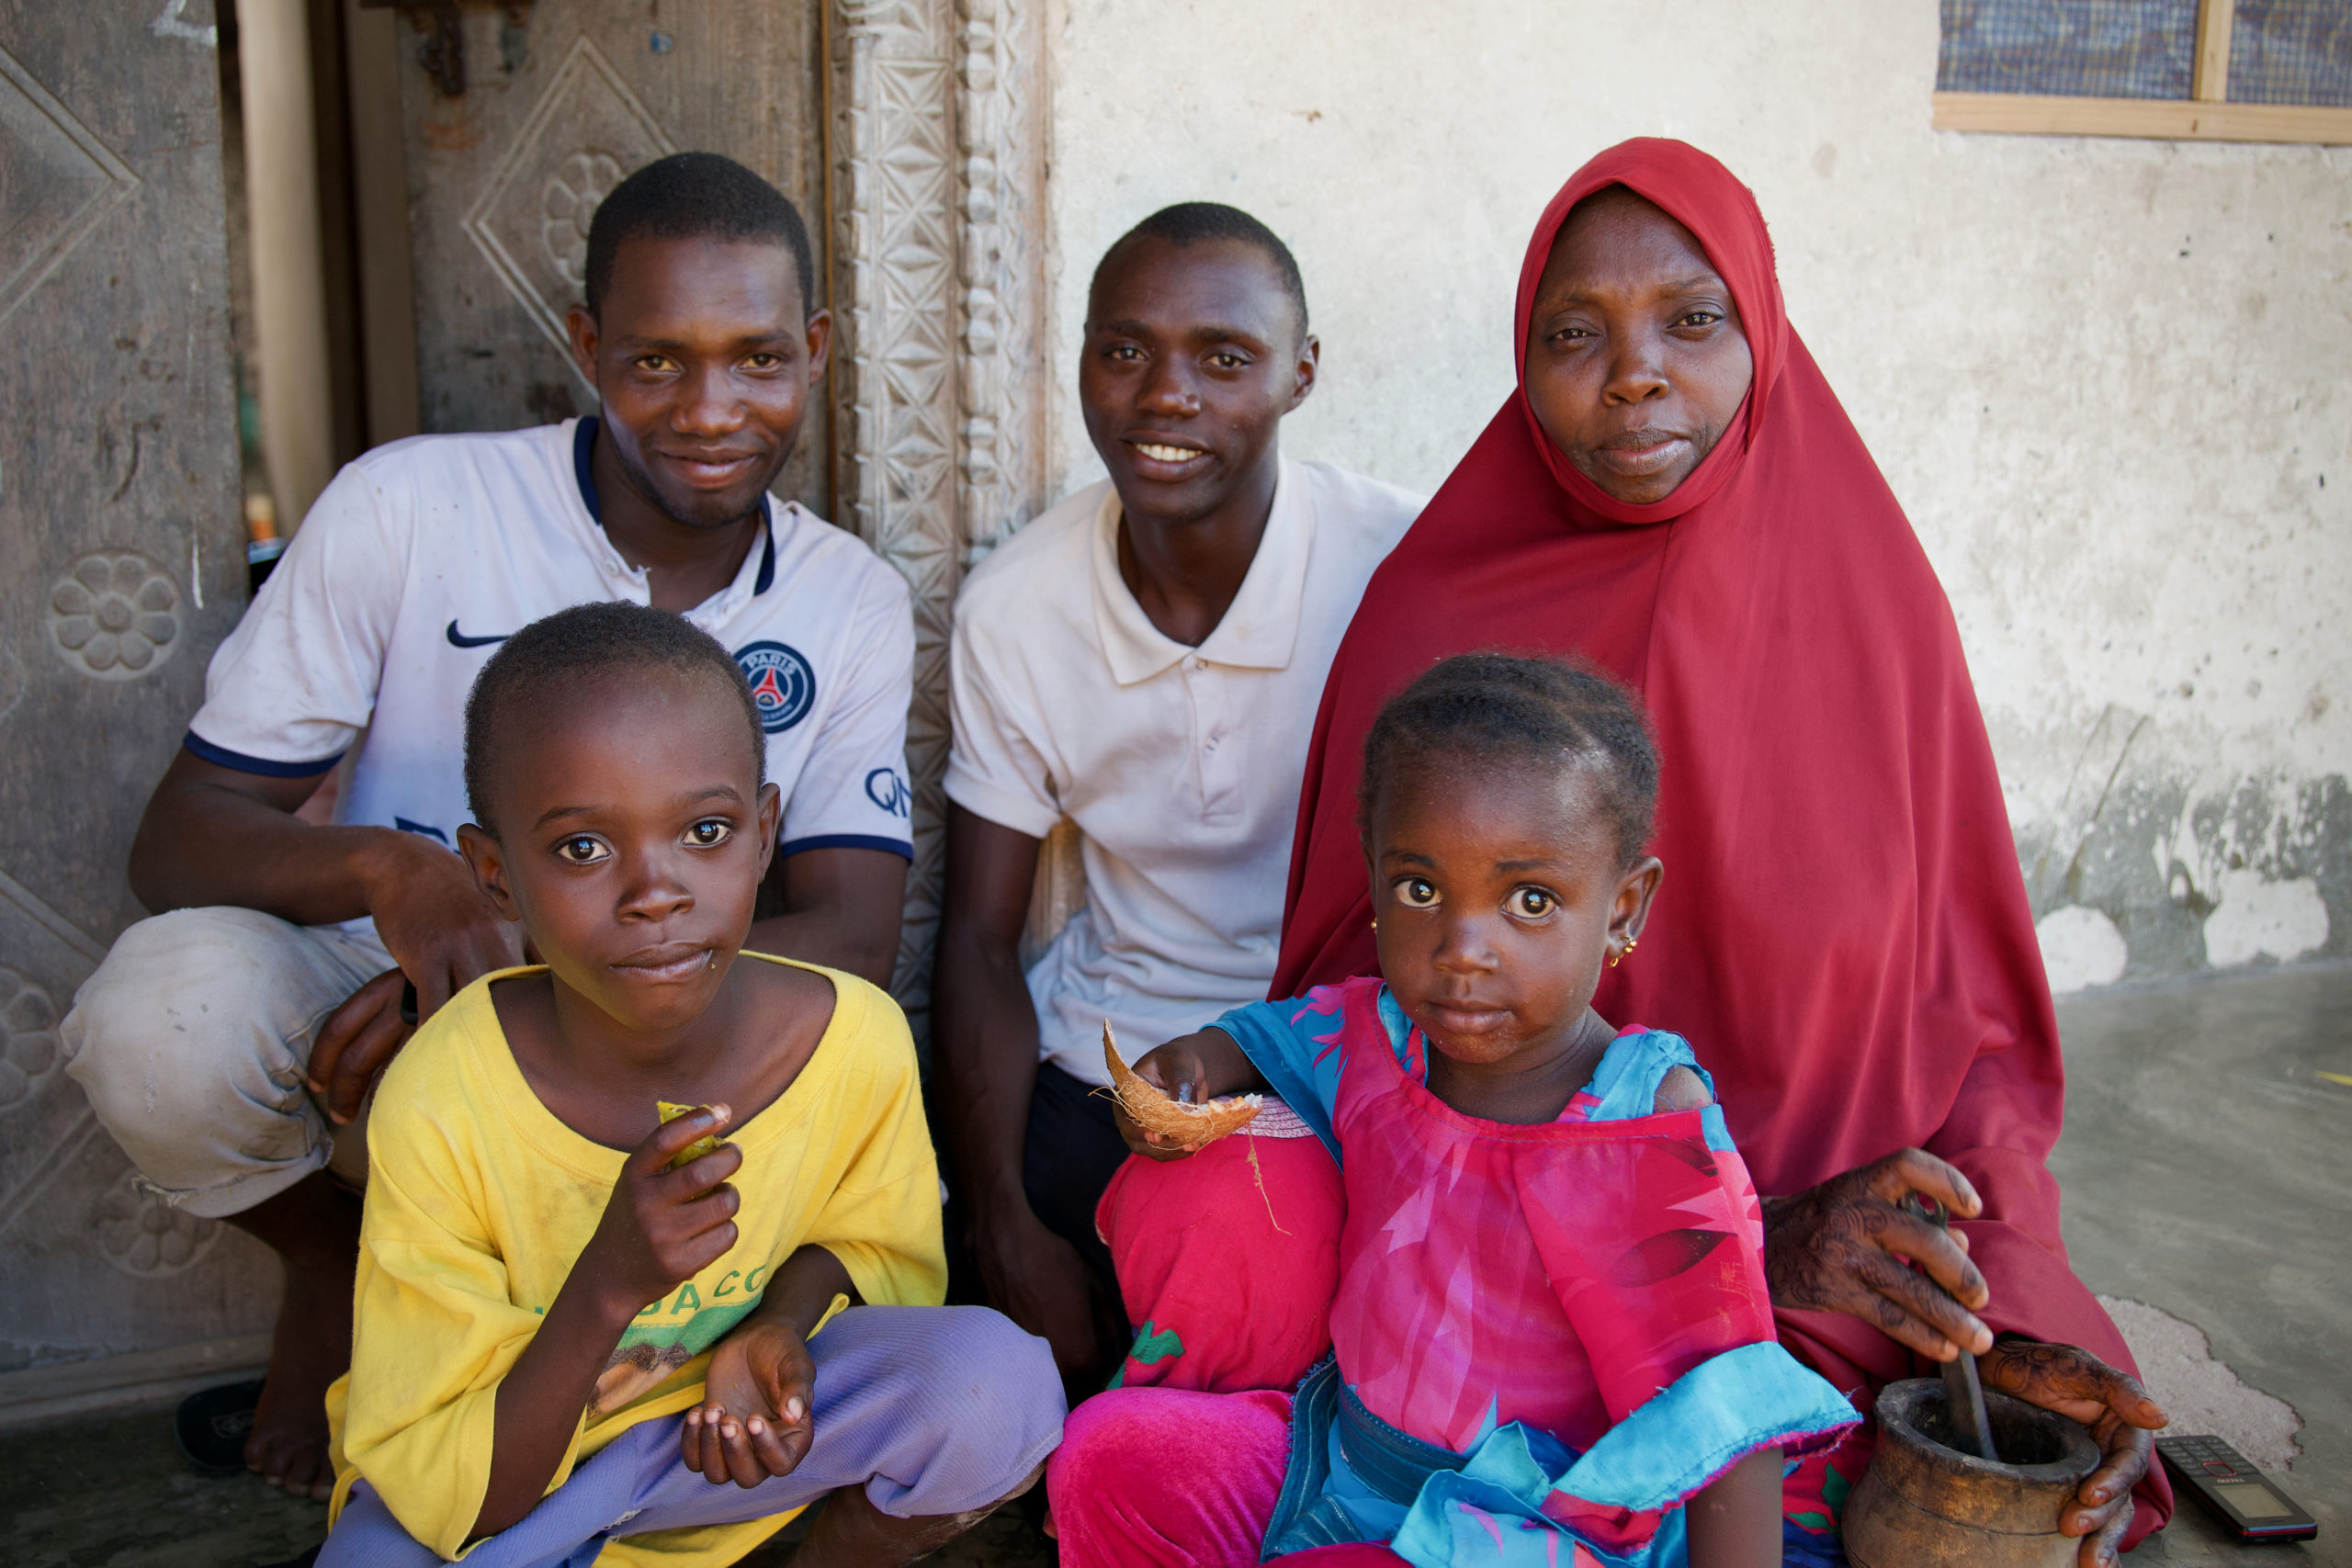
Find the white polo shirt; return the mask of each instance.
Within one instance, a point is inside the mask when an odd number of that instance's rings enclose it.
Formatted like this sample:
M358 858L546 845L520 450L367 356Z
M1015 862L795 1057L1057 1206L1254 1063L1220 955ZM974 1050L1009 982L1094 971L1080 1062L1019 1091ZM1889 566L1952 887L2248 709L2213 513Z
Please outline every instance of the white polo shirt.
M338 800L335 819L416 832L455 849L457 826L470 820L462 778L464 701L496 644L525 625L568 606L597 601L650 602L648 573L627 563L602 531L590 469L594 418L500 434L421 436L376 448L346 466L319 498L251 607L209 663L206 697L184 743L197 756L232 769L282 777L315 776L357 746ZM862 542L791 503L768 499L766 526L733 581L684 617L729 648L752 683L766 734L766 773L786 797L778 852L851 845L912 856L903 740L910 696L913 632L905 581Z
M951 654L953 747L944 786L950 798L980 818L1041 839L1067 814L1080 830L1087 901L1028 974L1046 1059L1091 1084L1106 1082L1099 1041L1106 1016L1132 1055L1206 1024L1230 1007L1262 998L1274 969L1293 833L1309 739L1328 670L1370 575L1419 511L1425 498L1324 465L1284 461L1259 552L1225 617L1196 649L1157 630L1121 578L1117 560L1118 497L1107 480L1075 494L1023 528L971 572L956 602Z

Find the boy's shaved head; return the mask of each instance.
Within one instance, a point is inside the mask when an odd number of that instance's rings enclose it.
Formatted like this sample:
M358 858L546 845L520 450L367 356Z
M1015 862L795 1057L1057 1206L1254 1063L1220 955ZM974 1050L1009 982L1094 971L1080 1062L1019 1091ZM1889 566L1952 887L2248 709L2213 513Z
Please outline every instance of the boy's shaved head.
M1112 244L1098 264L1090 287L1090 299L1114 262L1143 241L1155 240L1181 249L1215 242L1238 242L1258 249L1265 255L1295 312L1298 333L1302 339L1309 333L1309 317L1303 278L1295 256L1282 239L1258 219L1232 206L1211 202L1185 202L1167 207L1147 217Z
M623 1050L622 1036L666 1036L670 1043L639 1066L679 1061L680 1032L702 1016L727 985L752 926L775 843L781 792L763 779L765 738L740 669L724 648L678 615L632 603L576 605L512 636L483 669L468 703L466 774L475 817L456 836L478 886L503 919L520 924L547 976L526 986L571 997L605 1020L588 1035L547 1014L535 1025L541 1069L564 1074L584 1055ZM521 1060L524 1034L509 1034Z
M741 708L757 784L765 784L765 733L753 698L737 660L721 645L678 615L630 603L611 602L576 605L532 623L507 638L477 676L465 714L465 784L475 822L495 839L500 829L492 814L503 742L517 725L597 679L628 672L658 672L701 681L726 691Z

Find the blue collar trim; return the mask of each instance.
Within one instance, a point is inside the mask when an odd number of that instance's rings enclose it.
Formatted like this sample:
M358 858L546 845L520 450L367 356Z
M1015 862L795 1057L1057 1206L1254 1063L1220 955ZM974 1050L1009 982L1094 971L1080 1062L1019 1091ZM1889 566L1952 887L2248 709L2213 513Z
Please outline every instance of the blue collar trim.
M599 423L594 415L581 417L576 423L573 452L576 480L582 502L592 520L601 527L601 507L592 471L592 457Z
M592 457L599 425L596 415L581 416L575 427L573 453L576 481L583 505L597 527L602 528L600 502L592 471ZM768 525L763 536L762 558L755 581L754 595L763 594L774 585L775 575L775 509L772 496L762 493L763 513Z

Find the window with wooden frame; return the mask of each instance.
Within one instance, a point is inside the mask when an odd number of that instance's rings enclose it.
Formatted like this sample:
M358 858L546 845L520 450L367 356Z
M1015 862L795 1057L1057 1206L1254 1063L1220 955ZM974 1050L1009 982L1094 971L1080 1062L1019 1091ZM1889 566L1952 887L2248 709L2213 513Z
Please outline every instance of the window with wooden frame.
M2352 144L2352 0L1940 0L1942 32L1933 122L1938 129L1983 132L2250 141Z

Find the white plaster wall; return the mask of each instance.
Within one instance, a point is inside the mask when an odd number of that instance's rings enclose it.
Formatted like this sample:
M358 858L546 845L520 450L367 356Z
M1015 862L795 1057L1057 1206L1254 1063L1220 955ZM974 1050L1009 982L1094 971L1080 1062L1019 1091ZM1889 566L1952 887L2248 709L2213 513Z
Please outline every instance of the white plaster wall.
M1288 449L1426 489L1442 479L1510 386L1510 300L1527 230L1552 192L1589 153L1633 134L1678 135L1719 155L1754 188L1775 237L1792 314L1905 504L1952 599L1993 734L2038 909L2095 902L2120 923L2138 971L2196 965L2228 873L2319 877L2336 916L2325 947L2346 952L2352 901L2352 149L1957 135L1929 128L1939 27L1936 0L1688 0L1611 6L1580 0L1066 0L1051 19L1056 363L1073 366L1092 262L1125 227L1166 202L1205 197L1246 207L1286 237L1299 255L1324 355L1322 386L1285 430ZM1064 491L1100 476L1066 380L1056 412L1055 467Z

